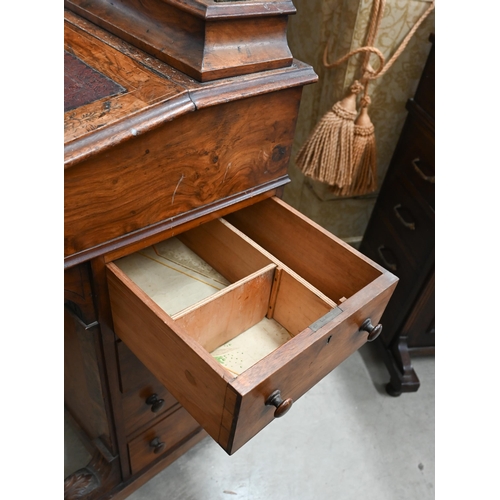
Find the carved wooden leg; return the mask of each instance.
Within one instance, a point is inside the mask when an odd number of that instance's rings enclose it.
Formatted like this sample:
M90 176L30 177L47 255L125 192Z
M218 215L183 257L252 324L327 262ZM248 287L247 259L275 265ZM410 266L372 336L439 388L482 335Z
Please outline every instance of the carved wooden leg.
M119 474L117 460L109 463L97 449L91 460L86 467L78 470L66 478L64 482L64 496L65 500L75 500L79 499L92 500L96 499L116 485L119 481Z
M400 396L404 392L414 392L418 390L420 382L412 366L406 337L399 337L398 341L390 348L384 345L382 339L376 339L376 344L390 375L390 381L386 386L386 392L390 395L394 397Z

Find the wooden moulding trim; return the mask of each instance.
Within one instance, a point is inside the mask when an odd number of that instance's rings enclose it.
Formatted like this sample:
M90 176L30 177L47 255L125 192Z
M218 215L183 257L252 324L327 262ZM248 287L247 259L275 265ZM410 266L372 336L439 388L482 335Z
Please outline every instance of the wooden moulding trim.
M189 95L198 110L207 107L239 99L243 97L251 97L294 87L301 86L317 82L318 76L311 67L297 60L294 60L290 67L256 73L248 75L244 78L232 78L222 79L216 82L195 88L189 91Z
M65 11L65 20L83 30L102 42L122 52L129 57L159 75L171 80L185 89L179 95L149 109L121 120L90 135L65 144L65 168L69 168L124 141L153 130L165 123L190 112L219 104L299 86L314 83L319 79L311 66L294 59L289 67L263 71L239 77L223 78L213 82L201 83L187 78L170 66L155 59L143 51L127 43L99 27L91 24L71 12ZM160 65L160 69L154 66L155 61ZM129 48L124 53L124 45Z
M118 251L130 245L137 244L147 239L147 247L164 239L172 237L188 229L222 216L234 210L239 209L272 196L276 194L276 189L290 182L290 178L287 175L257 187L201 207L180 215L140 229L106 242L102 244L65 257L64 264L65 269L106 254L106 263L126 254L118 255Z
M125 119L90 135L74 141L65 146L65 169L73 166L78 163L119 144L150 131L167 122L190 111L194 111L195 107L188 95L184 94L176 98Z
M373 301L378 295L385 294L389 290L391 295L399 279L390 273L385 273L361 290L342 303L343 312L315 332L308 328L292 338L285 344L248 369L231 382L231 386L243 397L263 381L270 377L285 365L291 362L305 350L311 346L328 331L333 330L336 326L352 317L350 322L360 326L366 318L356 313L368 302Z
M253 72L290 66L293 59L286 39L286 28L288 20L286 5L270 2L249 3L245 2L217 3L211 1L209 5L201 4L204 8L186 9L184 3L154 0L144 9L135 6L136 0L131 0L110 4L109 0L65 0L66 7L156 58L168 63L199 81L208 81L229 76L243 75ZM247 53L240 52L235 46L242 43L248 49ZM220 40L220 31L226 34L224 42Z
M191 14L206 19L227 19L243 17L257 17L283 15L292 15L296 14L296 9L291 0L243 1L235 1L231 2L223 1L203 0L161 0L165 3L174 6Z
M65 169L72 167L87 159L128 140L153 130L165 123L190 112L219 104L233 101L246 97L251 97L316 82L318 78L311 67L299 62L295 61L292 68L259 73L243 80L239 79L226 79L213 86L199 87L166 102L115 123L108 127L65 145Z

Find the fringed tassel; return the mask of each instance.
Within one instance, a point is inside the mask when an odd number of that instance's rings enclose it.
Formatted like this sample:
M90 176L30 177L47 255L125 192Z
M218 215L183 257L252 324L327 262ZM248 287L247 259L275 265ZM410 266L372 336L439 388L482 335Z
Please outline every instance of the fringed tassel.
M352 185L349 194L352 196L360 196L375 191L377 187L377 159L374 127L368 114L367 108L370 103L369 96L364 96L361 100L361 110L359 115L355 122L354 135L353 158L353 166L354 172Z
M305 175L324 183L341 188L350 184L353 176L353 152L356 111L356 96L364 87L356 80L351 87L349 95L339 102L335 103L330 111L326 113L317 125L299 152L296 158L296 164Z

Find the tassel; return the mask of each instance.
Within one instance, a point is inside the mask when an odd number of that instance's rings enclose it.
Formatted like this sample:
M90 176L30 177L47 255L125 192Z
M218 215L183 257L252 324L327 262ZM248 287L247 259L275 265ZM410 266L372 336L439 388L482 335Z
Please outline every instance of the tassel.
M342 100L334 104L331 110L325 114L299 152L296 158L296 163L299 169L307 176L324 183L341 188L351 183L353 174L352 163L356 112L356 96L364 87L356 80L350 88L350 93Z
M368 114L367 108L370 103L370 98L366 95L360 100L361 110L359 115L355 122L354 133L353 158L353 182L349 194L352 196L360 196L375 191L377 187L377 169L376 146L374 130L374 126Z

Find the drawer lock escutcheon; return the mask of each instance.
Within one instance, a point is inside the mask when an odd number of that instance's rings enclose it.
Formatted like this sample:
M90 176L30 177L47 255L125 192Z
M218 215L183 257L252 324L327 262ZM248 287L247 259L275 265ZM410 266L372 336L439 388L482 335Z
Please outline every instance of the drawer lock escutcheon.
M368 336L367 341L369 342L373 341L379 336L382 331L382 325L380 324L373 326L373 325L370 318L369 318L364 321L359 330L368 332Z
M280 390L276 390L266 399L266 406L275 406L276 408L274 414L274 418L279 418L286 414L290 409L294 401L290 398L283 400L281 396Z
M322 327L331 321L336 317L343 312L343 311L344 310L337 306L337 307L331 310L308 327L314 332L316 332Z

